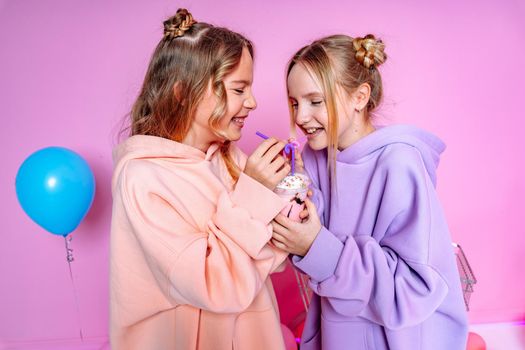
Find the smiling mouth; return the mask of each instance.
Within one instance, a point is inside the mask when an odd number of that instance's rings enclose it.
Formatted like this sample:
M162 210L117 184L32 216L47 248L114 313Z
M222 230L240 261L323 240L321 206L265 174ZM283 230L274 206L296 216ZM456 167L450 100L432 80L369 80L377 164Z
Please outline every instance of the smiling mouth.
M245 120L248 117L246 116L243 116L239 117L235 117L230 120L236 125L241 128L244 126Z
M316 136L324 130L324 128L320 127L310 127L306 128L302 127L301 128L303 132L307 137L308 138L312 138Z

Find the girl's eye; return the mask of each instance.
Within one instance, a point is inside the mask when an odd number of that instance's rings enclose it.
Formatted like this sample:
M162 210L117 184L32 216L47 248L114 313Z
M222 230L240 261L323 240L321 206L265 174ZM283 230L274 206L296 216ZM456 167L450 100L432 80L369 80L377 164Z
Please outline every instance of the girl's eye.
M297 103L291 103L292 110L293 108L294 110L297 109L298 105Z
M239 94L243 94L244 92L244 90L242 89L234 89L235 92Z
M322 101L312 101L311 104L314 105L319 105L324 101L320 100Z

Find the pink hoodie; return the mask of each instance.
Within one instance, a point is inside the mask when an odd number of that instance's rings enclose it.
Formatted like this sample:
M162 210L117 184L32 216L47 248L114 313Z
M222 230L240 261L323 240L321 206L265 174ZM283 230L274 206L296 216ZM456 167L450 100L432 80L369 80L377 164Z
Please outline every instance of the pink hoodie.
M114 150L115 169L112 182L113 204L111 235L110 282L110 331L112 350L197 349L284 349L276 301L269 275L287 258L285 253L268 245L272 232L270 222L284 206L283 201L273 192L243 173L234 185L216 145L211 145L206 154L195 148L163 138L139 135L131 137ZM237 147L231 146L234 157L242 169L247 158Z

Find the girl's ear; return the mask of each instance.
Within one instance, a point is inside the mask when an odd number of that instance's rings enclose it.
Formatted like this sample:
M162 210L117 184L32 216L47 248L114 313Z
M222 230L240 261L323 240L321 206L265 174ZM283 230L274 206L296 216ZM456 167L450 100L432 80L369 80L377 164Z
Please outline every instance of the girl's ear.
M355 105L355 109L359 111L363 110L367 105L369 101L370 97L371 89L369 84L368 83L364 83L357 87L353 94L353 97Z

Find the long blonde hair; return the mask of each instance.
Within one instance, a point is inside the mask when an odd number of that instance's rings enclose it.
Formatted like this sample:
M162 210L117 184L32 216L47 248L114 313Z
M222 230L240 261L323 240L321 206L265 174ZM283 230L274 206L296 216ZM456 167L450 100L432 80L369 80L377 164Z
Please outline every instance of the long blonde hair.
M320 82L327 110L328 120L328 165L331 174L335 177L335 162L338 145L338 123L336 101L337 87L341 87L345 93L351 94L362 84L367 83L371 89L370 97L365 109L365 118L370 118L371 114L380 104L383 94L382 79L377 67L387 59L382 41L370 34L360 38L353 38L346 35L335 35L321 38L302 48L295 54L289 62L287 69L287 78L295 64L303 64L308 71ZM291 127L295 129L295 122L292 107L290 104Z
M209 120L209 126L216 135L222 136L218 128L219 123L227 109L227 95L223 81L224 77L233 71L240 62L243 48L247 48L253 59L253 44L243 36L228 29L201 22L197 22L186 9L179 9L175 15L164 21L164 33L151 58L140 93L131 110L130 135L149 135L161 137L179 142L183 140L190 128L198 105L206 92L209 83L211 80L212 91L217 96L218 103ZM240 171L233 159L230 150L230 140L225 140L220 150L228 170L235 182L238 178Z

